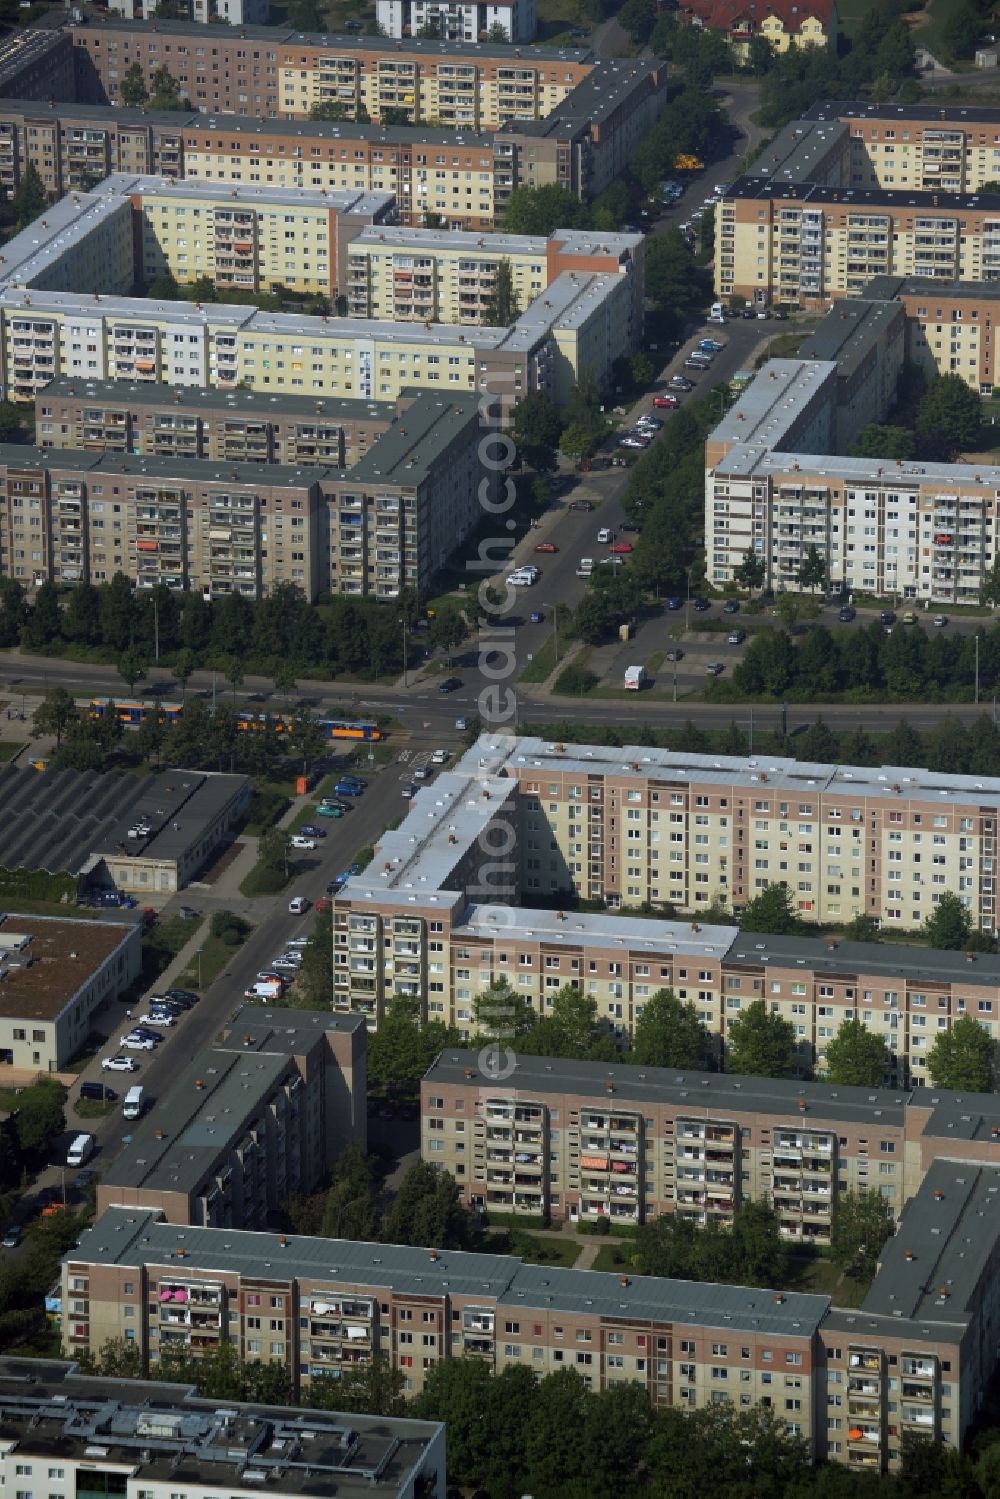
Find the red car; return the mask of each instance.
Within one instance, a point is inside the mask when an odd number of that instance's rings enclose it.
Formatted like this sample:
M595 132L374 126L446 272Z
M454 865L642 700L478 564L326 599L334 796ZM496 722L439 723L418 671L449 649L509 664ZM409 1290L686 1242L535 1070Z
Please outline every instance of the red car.
M536 553L555 553L559 551L557 545L551 542L543 542L536 545L534 549Z
M652 404L654 408L667 409L674 409L678 407L679 403L678 399L674 396L670 395L656 395L653 399Z
M633 547L631 543L625 542L620 542L610 546L610 552L617 554L628 554L633 551Z
M314 903L314 909L318 912L324 912L332 909L332 902L329 898L324 896Z

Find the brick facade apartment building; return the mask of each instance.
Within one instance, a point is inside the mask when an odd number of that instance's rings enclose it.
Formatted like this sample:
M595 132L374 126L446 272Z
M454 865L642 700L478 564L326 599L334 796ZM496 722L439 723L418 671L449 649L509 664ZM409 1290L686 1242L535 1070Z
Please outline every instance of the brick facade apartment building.
M540 1375L572 1367L594 1391L632 1380L646 1389L654 1405L695 1409L721 1402L771 1409L817 1456L879 1471L898 1468L903 1435L919 1434L958 1448L964 1440L995 1368L1000 1297L1000 1179L996 1166L942 1160L934 1164L883 1252L880 1269L860 1311L838 1310L824 1296L524 1265L512 1257L173 1225L142 1209L109 1208L62 1262L62 1347L70 1358L121 1337L135 1344L152 1373L165 1348L196 1355L228 1342L240 1357L280 1362L298 1390L382 1355L402 1372L407 1392L420 1390L427 1372L445 1357L479 1357L495 1370L521 1365Z
M961 1094L927 1087L900 1091L670 1069L518 1056L509 1076L494 1082L477 1052L448 1050L433 1063L421 1083L421 1148L423 1159L453 1175L468 1207L491 1213L635 1225L669 1213L726 1226L743 1203L766 1200L778 1214L782 1235L793 1242L829 1245L834 1207L844 1191L878 1190L898 1217L939 1158L958 1156L974 1164L995 1165L1000 1144L1000 1097L994 1094Z

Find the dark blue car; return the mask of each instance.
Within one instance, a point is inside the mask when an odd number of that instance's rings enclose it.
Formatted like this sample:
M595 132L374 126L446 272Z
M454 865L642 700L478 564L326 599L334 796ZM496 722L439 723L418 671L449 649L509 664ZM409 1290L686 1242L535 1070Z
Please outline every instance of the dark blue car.
M672 596L667 598L667 609L671 611L676 611L682 609L682 599L678 596Z
M338 795L353 797L360 797L363 793L364 788L356 783L348 781L340 781L335 785L335 790Z

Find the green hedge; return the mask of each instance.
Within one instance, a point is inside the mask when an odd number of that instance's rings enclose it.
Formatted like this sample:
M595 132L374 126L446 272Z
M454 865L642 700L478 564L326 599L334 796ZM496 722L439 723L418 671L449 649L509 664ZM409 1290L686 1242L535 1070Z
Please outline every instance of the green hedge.
M21 897L58 903L64 896L75 900L77 889L77 881L68 874L50 874L44 871L20 869L14 870L0 869L0 898Z

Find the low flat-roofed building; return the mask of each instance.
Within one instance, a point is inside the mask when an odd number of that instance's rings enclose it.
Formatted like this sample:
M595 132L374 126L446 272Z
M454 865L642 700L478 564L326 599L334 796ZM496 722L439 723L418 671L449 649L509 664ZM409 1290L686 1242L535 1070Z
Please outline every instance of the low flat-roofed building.
M4 1066L47 1072L60 1072L84 1046L97 1010L129 989L141 970L140 926L133 922L20 915L15 911L0 912L0 1081Z
M6 765L0 768L0 802L4 809L3 867L68 874L92 885L108 885L140 895L180 890L204 867L241 817L251 794L247 776L176 769L145 776L66 770L37 771Z
M212 1227L265 1228L272 1212L282 1211L291 1193L314 1191L347 1143L366 1144L366 1028L362 1017L281 1011L280 1015L241 1009L226 1028L225 1038L185 1064L145 1116L99 1182L98 1211L111 1207L161 1210L168 1222Z
M192 1386L84 1375L74 1363L9 1357L0 1359L0 1482L11 1492L23 1484L24 1468L41 1470L56 1461L65 1492L115 1494L124 1499L166 1499L179 1492L208 1499L249 1499L265 1489L277 1499L299 1499L336 1495L338 1499L446 1499L446 1427L413 1419L262 1405L200 1398Z

